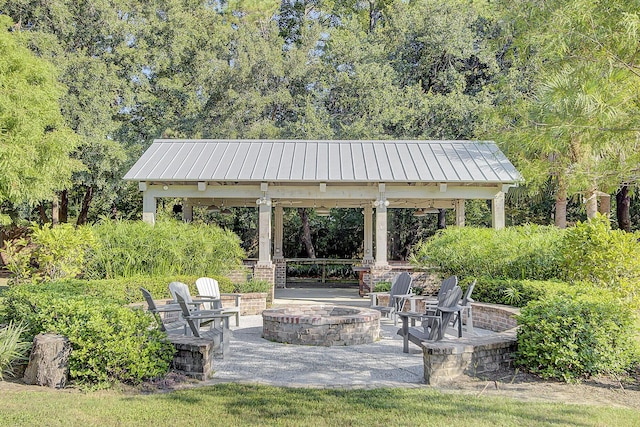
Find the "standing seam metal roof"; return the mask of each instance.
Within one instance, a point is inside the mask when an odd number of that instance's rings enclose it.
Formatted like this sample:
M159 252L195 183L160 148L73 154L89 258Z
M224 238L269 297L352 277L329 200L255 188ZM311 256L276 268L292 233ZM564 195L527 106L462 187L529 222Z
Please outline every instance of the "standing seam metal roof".
M354 141L273 140L175 140L157 139L145 152L123 179L137 181L226 181L249 182L416 182L483 183L516 183L522 180L521 175L493 141L362 140Z

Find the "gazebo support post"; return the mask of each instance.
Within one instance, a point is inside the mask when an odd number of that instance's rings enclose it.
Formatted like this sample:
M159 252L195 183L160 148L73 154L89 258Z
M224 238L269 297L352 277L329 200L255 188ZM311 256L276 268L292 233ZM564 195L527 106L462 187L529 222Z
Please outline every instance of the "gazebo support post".
M373 250L373 210L370 205L366 205L363 210L364 224L363 259L362 262L365 265L370 265L374 263Z
M465 226L465 200L463 199L458 199L454 201L455 207L455 222L456 226L461 226L459 227Z
M283 207L279 205L274 208L274 250L273 261L275 265L275 287L282 288L286 287L286 263L283 252Z
M146 191L143 191L143 209L142 220L147 223L153 225L155 224L156 208L156 199L153 195Z
M505 228L505 196L504 192L500 191L495 195L492 201L492 224L493 228L497 230Z
M275 267L271 260L271 199L265 196L257 201L259 209L259 256L258 261L254 268L254 278L258 280L265 280L272 284L271 291L271 301L273 301L275 296L274 286L275 284Z
M182 217L184 222L192 222L193 220L193 206L192 202L188 199L184 199L183 202Z

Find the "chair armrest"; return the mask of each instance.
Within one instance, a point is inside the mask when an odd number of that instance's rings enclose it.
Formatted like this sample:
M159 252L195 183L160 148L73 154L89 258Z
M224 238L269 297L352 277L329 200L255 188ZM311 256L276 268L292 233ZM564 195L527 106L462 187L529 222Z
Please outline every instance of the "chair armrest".
M182 310L178 304L170 304L170 303L163 306L156 306L155 312L177 312L182 311Z
M236 306L240 306L241 294L237 293L222 293L219 295L224 296L234 297L236 301Z

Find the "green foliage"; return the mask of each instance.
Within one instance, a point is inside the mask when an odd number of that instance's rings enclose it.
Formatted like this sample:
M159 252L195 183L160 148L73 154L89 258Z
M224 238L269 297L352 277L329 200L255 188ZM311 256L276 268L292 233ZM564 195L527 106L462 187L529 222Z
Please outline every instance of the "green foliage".
M412 258L414 264L424 267L438 267L444 276L456 275L462 278L488 276L494 278L544 280L558 277L561 260L559 243L564 231L556 228L533 225L525 225L497 230L485 228L459 227L451 227L440 231L430 239L418 245Z
M628 370L638 361L638 347L635 338L637 333L634 312L629 305L601 293L570 297L566 295L559 295L533 302L524 308L519 316L517 363L531 372L546 378L554 378L569 381L600 374L618 374Z
M63 93L63 89L56 81L56 72L51 64L33 54L23 45L23 41L18 34L7 31L13 24L6 15L0 15L0 130L0 202L19 203L23 202L34 203L42 199L53 197L55 190L61 189L69 182L72 172L79 169L80 165L68 156L78 143L78 137L66 126L60 111L59 100Z
M233 284L233 293L270 293L272 286L269 282L262 280L251 280L244 283L237 284ZM223 288L219 282L221 292L228 292L222 290Z
M14 376L13 369L15 363L27 360L26 355L31 346L31 342L24 341L21 337L26 330L22 323L15 323L11 322L6 326L0 329L0 381L4 380L4 375Z
M110 278L144 276L198 275L203 276L218 276L240 266L244 253L240 247L237 235L213 225L191 224L168 220L159 221L153 226L143 222L105 221L93 227L94 234L99 244L87 263L84 276L91 278Z
M542 298L561 293L575 294L581 286L572 286L565 282L553 281L524 280L514 279L496 279L489 277L479 277L477 281L472 297L475 301L489 303L509 305L517 307L524 307L530 302L538 300ZM463 286L472 279L468 278L462 282Z
M598 215L597 217L585 222L580 222L574 227L567 230L562 243L563 266L567 281L589 281L595 284L619 291L626 295L636 297L640 291L640 245L638 241L640 237L639 233L629 233L619 230L612 230L608 218Z
M389 292L391 288L391 282L386 281L383 281L376 283L374 287L374 292Z
M5 294L7 318L11 320L21 319L27 329L27 336L32 337L39 333L56 333L68 337L73 347L69 362L71 379L88 386L106 386L114 382L119 382L136 384L144 380L164 375L168 370L175 349L166 339L166 334L160 331L154 318L141 310L132 309L104 299L83 295L66 295L58 293L55 289L48 291L45 285L40 285L39 292L31 292L28 286L17 286L12 288Z
M7 267L12 274L11 283L20 283L30 279L37 280L54 280L66 277L74 277L79 276L85 266L85 260L88 253L95 247L95 240L91 229L84 227L74 227L68 224L59 224L54 227L50 225L39 226L34 224L31 228L30 244L27 239L20 239L14 242L8 242L3 252L7 256L8 262Z

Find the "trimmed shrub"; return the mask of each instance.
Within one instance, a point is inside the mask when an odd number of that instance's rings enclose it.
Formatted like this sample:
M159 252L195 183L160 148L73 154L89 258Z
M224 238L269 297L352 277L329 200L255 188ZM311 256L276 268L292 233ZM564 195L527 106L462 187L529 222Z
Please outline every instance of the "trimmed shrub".
M219 276L240 266L245 253L240 246L239 238L231 232L214 225L187 223L171 220L164 220L152 225L139 221L105 221L93 227L94 234L99 244L89 260L84 271L85 277L93 279L145 276L182 276L186 275Z
M422 267L437 267L443 276L456 275L462 278L487 276L503 279L518 279L545 280L557 278L562 260L560 249L560 244L564 231L554 227L531 225L526 225L496 230L487 228L451 227L440 231L430 239L418 245L412 257L412 263Z
M376 283L374 287L374 292L389 292L393 283L386 281L382 281L377 283Z
M267 281L263 280L251 280L244 283L237 284L233 284L233 293L269 293L273 285ZM224 290L223 289L222 284L218 283L222 292L229 292Z
M575 296L559 295L532 302L523 309L518 317L518 349L516 360L519 365L544 378L554 378L569 381L600 374L617 374L629 370L638 360L638 348L634 337L636 333L634 313L630 305L626 304L604 292Z
M562 243L563 265L566 279L570 281L586 281L618 291L627 296L637 297L640 290L640 233L628 233L621 230L612 230L608 219L604 216L599 216L586 222L580 222L574 227L567 230Z
M554 281L519 280L511 279L494 279L487 277L479 277L473 292L472 297L475 301L489 303L509 305L517 307L523 307L532 301L560 293L576 294L577 288L565 282ZM460 282L464 291L468 285L474 279L470 278L466 278Z
M69 362L71 379L82 385L95 386L107 386L114 382L137 384L144 380L164 375L168 371L175 349L166 339L166 334L158 329L156 321L151 315L140 310L135 310L107 300L84 295L71 296L58 293L54 290L48 292L42 289L47 286L41 284L39 292L30 292L29 286L14 286L5 295L7 317L11 320L21 319L27 329L26 336L32 339L37 333L56 333L66 336L73 347Z

